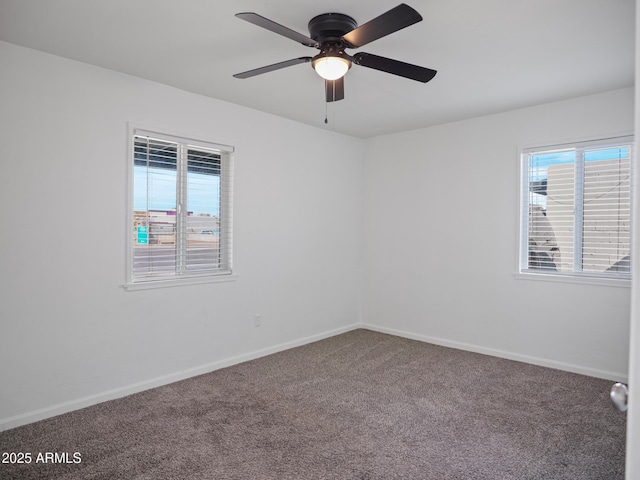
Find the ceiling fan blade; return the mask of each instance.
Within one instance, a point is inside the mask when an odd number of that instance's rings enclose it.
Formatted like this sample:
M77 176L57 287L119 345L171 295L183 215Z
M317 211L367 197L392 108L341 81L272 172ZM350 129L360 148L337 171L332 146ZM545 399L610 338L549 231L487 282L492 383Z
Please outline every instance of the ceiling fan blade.
M289 60L266 66L233 75L233 77L242 79L247 78L277 70L284 68L302 63L307 63L311 61L312 57L300 57L298 58Z
M354 55L353 58L356 64L388 73L425 83L429 81L436 75L437 71L427 68L367 53L359 52Z
M342 37L352 48L358 48L378 39L407 27L422 20L422 16L415 10L411 7L405 4L400 4L387 12L356 28Z
M325 84L326 102L331 102L338 101L344 99L344 77L331 81L329 80L325 80Z
M304 35L252 12L245 12L241 13L237 13L235 16L246 21L254 24L273 32L293 40L304 45L311 47L317 47L318 45L316 41Z

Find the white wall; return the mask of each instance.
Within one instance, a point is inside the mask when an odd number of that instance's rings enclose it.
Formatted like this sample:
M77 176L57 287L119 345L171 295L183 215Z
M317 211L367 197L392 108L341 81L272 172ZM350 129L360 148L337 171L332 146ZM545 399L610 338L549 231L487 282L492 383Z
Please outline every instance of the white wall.
M529 147L633 132L634 89L622 90L404 133L380 137L368 141L364 177L364 245L363 322L373 328L440 343L614 379L623 379L627 376L630 288L626 288L516 279L518 238L518 147Z
M2 208L0 268L0 430L270 351L348 329L359 321L362 172L363 141L358 140L151 82L0 42L0 204ZM127 122L235 146L234 258L238 281L132 292L124 291L127 159ZM253 314L262 314L262 328L253 328Z
M0 430L352 328L363 318L365 327L622 380L627 370L630 289L623 288L516 280L518 147L630 133L633 126L633 91L629 89L362 141L157 84L0 42L0 199L2 206L0 248ZM130 292L124 292L125 267L127 122L235 146L235 282ZM253 314L262 313L263 327L252 328Z

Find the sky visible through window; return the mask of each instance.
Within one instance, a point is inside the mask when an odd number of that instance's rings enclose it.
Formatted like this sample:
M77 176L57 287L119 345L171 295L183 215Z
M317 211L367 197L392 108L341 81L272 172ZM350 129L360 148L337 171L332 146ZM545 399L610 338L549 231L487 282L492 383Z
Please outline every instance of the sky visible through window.
M163 168L148 168L144 166L134 166L134 211L141 211L153 210L168 211L176 209L176 171ZM216 175L207 175L189 172L188 177L188 203L187 208L193 215L206 214L219 217L220 213L219 199L220 195L220 177ZM149 197L150 202L147 206L147 197L148 187L152 193Z
M531 171L536 173L530 176L530 180L541 180L547 178L547 169L550 165L554 165L571 163L575 161L575 149L568 149L541 153L531 155L530 160L530 167ZM617 147L613 148L590 150L585 152L585 161L608 160L621 159L628 158L629 154L629 147Z

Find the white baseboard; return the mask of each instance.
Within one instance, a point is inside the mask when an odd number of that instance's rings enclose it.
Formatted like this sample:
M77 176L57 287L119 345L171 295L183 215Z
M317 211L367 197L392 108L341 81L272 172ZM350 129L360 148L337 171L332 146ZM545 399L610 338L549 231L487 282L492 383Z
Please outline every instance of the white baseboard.
M179 381L241 363L324 339L362 327L358 323L349 326L298 339L251 352L195 367L119 388L57 404L52 406L11 417L0 419L0 432L97 404Z
M489 348L476 345L399 330L366 323L362 323L358 327L370 330L437 345L513 360L521 362L570 372L603 379L619 382L628 383L628 375L623 373L602 370L536 357L525 355L507 351Z
M600 370L491 348L394 329L366 323L359 323L276 345L170 374L97 394L76 399L11 417L0 419L0 432L90 406L165 385L275 353L300 346L361 328L438 345L527 363L609 380L628 383L628 374Z

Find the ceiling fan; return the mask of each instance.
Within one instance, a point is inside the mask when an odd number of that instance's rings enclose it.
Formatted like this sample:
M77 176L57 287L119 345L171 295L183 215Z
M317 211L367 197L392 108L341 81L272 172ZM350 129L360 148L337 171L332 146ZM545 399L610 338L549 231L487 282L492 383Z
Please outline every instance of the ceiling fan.
M324 13L313 18L308 22L309 37L306 36L252 12L237 13L236 17L259 26L309 47L317 48L321 52L314 56L300 57L240 73L232 76L243 79L302 63L311 63L313 68L325 81L326 102L331 102L344 99L344 76L353 64L359 65L425 83L431 80L437 72L431 69L363 52L356 53L352 56L346 53L345 49L359 48L371 42L421 21L422 17L416 10L405 4L401 4L360 26L352 17L339 13Z

